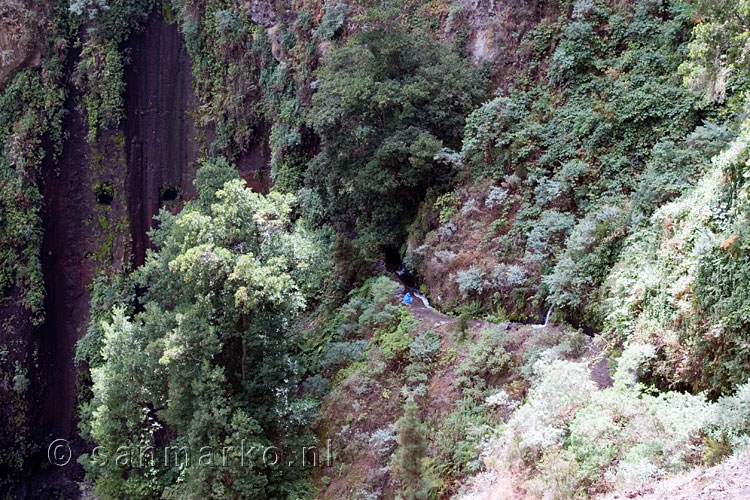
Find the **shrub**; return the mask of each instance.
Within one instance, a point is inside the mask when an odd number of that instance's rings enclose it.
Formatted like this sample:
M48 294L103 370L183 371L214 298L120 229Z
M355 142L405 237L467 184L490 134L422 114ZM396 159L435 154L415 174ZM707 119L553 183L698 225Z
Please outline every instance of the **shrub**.
M492 284L497 287L507 291L514 288L522 286L526 283L527 277L526 270L521 266L513 264L507 264L501 263L493 269L492 278Z
M382 305L391 301L398 291L402 288L400 284L394 280L386 276L379 276L373 280L371 287L371 295L376 304Z
M440 237L445 238L449 238L458 230L458 226L451 220L449 220L443 224L438 228L437 232Z
M549 363L538 361L535 366L536 383L529 392L526 403L515 412L509 421L505 437L506 442L510 445L509 451L511 459L516 456L524 459L527 464L537 461L547 449L562 445L567 425L574 417L577 410L589 403L596 389L594 382L590 379L587 366L583 363L577 363L561 360L556 360Z
M545 328L532 329L531 335L524 342L524 351L522 356L523 364L519 372L528 380L535 379L536 364L541 358L548 362L559 359L574 358L582 355L586 340L585 334L581 331L573 331Z
M434 254L436 258L446 265L450 265L454 261L458 254L452 251L448 250L437 250Z
M747 381L747 368L750 358L747 349L738 348L746 339L745 333L750 322L747 314L750 292L747 285L750 266L750 245L746 244L744 219L750 187L746 180L747 160L750 143L749 123L745 123L738 138L714 160L714 167L693 188L674 201L659 208L645 225L626 240L619 261L607 278L600 293L605 296L600 308L605 332L612 346L623 346L627 341L660 345L659 355L653 364L652 377L661 386L676 383L688 383L696 390L709 390L714 398L726 393Z
M334 371L343 368L352 363L363 359L367 341L363 340L354 341L329 342L320 361L320 365L323 370L330 371Z
M597 392L590 403L578 412L570 425L570 449L579 464L579 477L586 485L610 480L622 487L630 487L671 472L682 470L700 460L701 450L696 438L702 426L706 406L701 398L677 393L668 393L657 397L641 394L636 390L613 388Z
M527 466L536 469L529 487L534 491L554 490L560 499L597 493L615 487L622 489L631 488L671 473L678 472L699 463L704 452L700 437L704 431L716 444L726 440L727 431L738 438L737 444L748 442L747 386L742 388L735 396L724 398L712 406L702 397L670 391L656 396L646 392L641 384L631 386L618 382L613 387L597 391L589 378L587 365L558 360L551 362L540 360L536 365L536 380L524 404L512 416L502 440L504 452L508 458L522 459ZM629 374L631 366L640 366L638 359L649 359L649 349L633 348L625 360L621 360L620 368Z
M348 13L349 9L348 5L343 0L325 0L325 12L315 33L317 37L330 40L334 38L341 32L344 27L346 17Z
M476 214L480 212L476 199L468 199L463 205L460 212L462 217L468 217L472 215Z
M467 295L477 295L481 294L484 288L484 272L472 265L469 269L460 271L457 272L456 281L460 291Z
M651 344L628 344L624 350L618 361L614 379L616 383L623 387L635 385L645 374L650 372L651 364L656 355L656 349Z
M726 442L733 450L737 450L750 443L750 380L739 387L734 395L722 397L712 407L707 417L706 434L716 442Z
M435 356L440 349L441 345L441 337L435 331L430 329L415 337L410 346L410 353L411 357L421 361L429 361L433 360Z
M489 208L494 208L500 206L504 204L508 197L508 192L505 188L499 187L492 187L490 191L485 200L485 206Z
M385 456L390 456L396 447L398 442L398 430L396 426L392 424L388 426L377 430L372 433L369 439L369 443L378 454Z
M458 210L458 205L460 204L460 200L457 194L453 193L447 193L437 198L434 204L434 208L438 211L440 224L446 224Z
M506 332L498 328L486 328L482 332L478 341L470 345L467 355L456 368L456 384L462 389L465 394L470 394L474 396L481 396L500 377L506 373L511 366L512 356L505 350L509 340Z
M527 258L533 261L540 261L551 255L554 249L563 242L573 227L575 220L573 215L551 210L543 212L538 223L529 232L527 236Z
M457 408L442 418L439 426L435 431L435 438L433 447L437 453L436 459L441 465L442 472L447 476L457 478L464 474L477 472L482 466L481 456L479 450L482 441L491 431L490 423L494 423L477 403L468 398L459 402Z
M390 360L400 357L409 347L412 342L412 331L418 326L418 322L409 312L406 308L399 306L398 310L398 314L390 325L378 329L371 340L371 344L379 347L383 352L385 359Z
M566 241L565 249L551 272L541 279L549 291L549 302L556 307L566 309L580 318L589 302L590 297L604 280L619 254L622 238L625 232L620 221L621 211L618 207L611 205L603 205L598 210L593 210L576 224Z

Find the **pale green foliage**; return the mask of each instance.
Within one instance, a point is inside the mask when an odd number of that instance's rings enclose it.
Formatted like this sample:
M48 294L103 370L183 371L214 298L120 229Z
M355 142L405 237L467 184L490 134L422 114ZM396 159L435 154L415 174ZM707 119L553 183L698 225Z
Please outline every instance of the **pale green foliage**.
M12 379L13 383L13 391L20 395L23 395L29 387L30 382L27 376L27 370L21 366L20 362L16 361L14 368L14 375Z
M434 204L434 208L438 211L440 224L446 224L453 216L457 211L460 203L460 199L458 195L454 193L446 193L437 198Z
M484 272L480 269L472 265L469 269L458 271L456 277L456 282L458 285L460 291L467 295L476 294L481 294L484 287Z
M346 2L342 0L325 0L325 12L315 33L319 37L325 39L332 39L342 30L349 8Z
M381 349L385 358L391 360L400 357L410 346L413 340L413 332L418 325L418 321L414 318L406 308L399 306L395 315L388 324L379 328L371 340L371 344Z
M492 271L492 283L497 287L503 290L507 291L519 286L523 286L527 278L527 272L523 267L515 264L507 264L501 263Z
M98 10L105 10L109 8L106 0L75 0L70 3L69 10L73 15L83 15L85 12L89 19L93 19L95 17Z
M491 424L496 424L495 420L488 416L484 406L479 404L471 398L465 398L458 402L457 408L442 418L439 427L436 431L433 448L437 454L437 458L448 475L459 477L467 472L474 473L481 469L482 463L479 448L488 435L492 431Z
M633 390L614 388L596 392L590 402L578 412L569 427L570 437L569 449L576 458L579 468L579 480L584 483L611 482L622 488L630 487L671 472L683 470L699 462L701 451L697 437L702 427L707 405L701 397L671 392L656 397Z
M438 250L434 252L435 257L445 264L450 265L457 256L455 252L448 250Z
M602 281L611 267L619 249L619 239L616 232L620 215L618 207L605 205L597 210L593 210L576 224L566 241L564 250L551 273L543 276L542 280L549 290L549 302L559 308L564 307L574 312L581 307L594 288Z
M680 68L685 77L685 81L691 88L705 92L707 98L723 100L726 96L727 90L736 85L746 88L748 64L747 52L750 47L750 3L746 0L719 1L715 0L701 0L696 2L698 12L702 16L701 21L693 28L688 60L684 62Z
M631 375L641 369L654 355L654 347L646 345L630 345L619 361L614 387L597 390L588 375L588 367L582 363L539 360L536 365L537 378L524 404L510 417L503 439L493 445L508 459L521 460L531 473L530 490L541 497L569 499L613 488L626 490L699 464L704 456L703 435L709 436L716 443L727 443L736 450L747 444L750 437L750 382L740 387L735 395L721 398L715 403L708 403L704 396L673 392L665 392L655 395L639 383L632 383Z
M628 344L618 360L617 368L614 378L615 383L623 387L636 384L639 377L648 372L652 361L656 355L656 351L655 347L649 344Z
M415 337L410 346L410 356L415 359L430 362L438 352L441 346L441 337L433 330L428 330L423 333Z
M493 187L490 191L485 200L485 206L489 208L494 208L502 206L508 198L508 192L506 188L500 187Z
M380 276L374 280L371 285L371 293L374 301L378 304L384 304L392 300L395 294L402 288L400 284L387 276Z
M656 396L644 392L640 383L632 388L622 384L598 391L588 375L588 368L585 364L562 361L547 362L542 360L537 363L538 380L530 392L525 404L514 413L509 422L504 441L509 458L522 458L528 466L534 465L539 474L532 480L532 489L540 491L550 487L557 492L554 498L574 498L579 491L596 491L612 487L628 488L667 474L685 469L699 462L702 451L699 438L710 407L701 396L669 392ZM633 364L623 359L622 366ZM640 357L633 354L627 358Z
M747 379L748 350L741 347L750 318L746 312L750 303L750 291L747 286L748 252L745 238L750 187L746 180L750 134L745 123L742 133L727 149L714 159L714 166L694 188L675 201L665 205L655 212L649 223L626 240L625 249L607 280L603 293L606 297L602 308L606 334L618 345L626 341L661 346L658 359L654 364L654 374L666 381L685 381L700 389L710 389L716 394L727 392Z
M531 334L524 342L524 350L522 356L523 364L518 371L528 380L536 379L537 363L541 358L547 362L559 359L573 359L581 356L584 351L586 337L583 332L557 328L534 328Z
M467 116L461 153L465 160L471 164L480 165L485 168L491 167L496 159L498 146L508 144L504 141L500 142L497 138L520 118L514 102L506 97L496 97L480 106Z
M596 389L594 382L590 379L586 364L557 360L550 363L540 360L536 365L536 374L539 381L530 391L526 403L517 410L508 423L505 439L520 456L527 460L538 459L548 448L561 445L567 426L574 417L576 411L588 403Z
M526 259L533 262L540 261L550 256L555 248L563 242L575 224L575 218L572 214L562 213L555 210L549 210L542 212L539 220L529 232L527 236L527 248Z
M734 395L720 398L712 408L707 417L707 427L706 431L709 436L718 441L726 439L732 448L738 450L744 446L750 445L750 380L739 387Z
M489 388L493 387L502 376L506 375L511 366L512 356L506 351L509 341L507 333L498 327L495 328L484 328L478 341L471 343L466 357L459 364L455 370L456 377L455 381L457 386L461 388L464 394L472 396L479 400L487 393Z

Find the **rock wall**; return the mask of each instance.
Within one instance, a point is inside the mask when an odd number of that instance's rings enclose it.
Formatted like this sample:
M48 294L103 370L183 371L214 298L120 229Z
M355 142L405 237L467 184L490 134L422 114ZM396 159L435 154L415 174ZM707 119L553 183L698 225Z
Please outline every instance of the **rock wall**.
M176 24L168 24L157 15L152 15L141 33L132 38L127 47L133 61L126 71L125 118L123 125L127 163L127 202L133 248L133 262L136 267L144 262L146 250L150 245L146 233L152 225L153 217L163 205L179 209L182 200L193 198L196 194L192 183L197 165L196 161L200 150L199 131L191 115L196 106L196 99L192 90L191 62Z

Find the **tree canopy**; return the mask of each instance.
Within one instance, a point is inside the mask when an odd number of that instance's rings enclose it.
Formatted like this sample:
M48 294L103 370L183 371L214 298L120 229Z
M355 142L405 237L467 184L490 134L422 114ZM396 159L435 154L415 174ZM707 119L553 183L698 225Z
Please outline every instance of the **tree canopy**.
M371 251L383 246L400 244L405 234L405 225L416 210L427 188L446 188L453 173L453 164L439 155L444 148L459 148L466 114L484 94L484 81L478 72L449 47L421 33L396 27L387 30L375 28L358 33L343 46L332 51L318 73L317 90L314 96L308 119L321 140L321 152L309 163L305 181L320 197L327 215L338 229L356 238L361 248Z
M278 473L263 463L261 455L248 456L250 447L262 450L273 444L281 449L306 442L301 429L316 409L314 401L297 399L296 384L302 374L295 357L294 320L318 291L327 266L325 239L290 220L292 195L273 193L265 197L248 189L225 160L204 163L195 182L201 198L187 203L177 216L165 211L159 215L160 227L151 233L158 250L148 253L147 262L133 274L129 283L142 291L137 306L115 301L110 319L98 327L94 325L79 346L79 356L92 363L93 397L83 407L88 421L83 433L102 447L100 456L93 455L85 460L88 471L97 478L96 489L106 497L129 498L153 498L161 495L172 498L256 498L272 496L282 488ZM138 456L120 462L114 453L122 446L137 450L153 447L156 466ZM212 456L211 460L226 460L228 468L207 467L198 461L205 453L222 454L226 446L228 458ZM182 462L164 448L185 451L190 462ZM287 482L296 475L287 471L282 474Z

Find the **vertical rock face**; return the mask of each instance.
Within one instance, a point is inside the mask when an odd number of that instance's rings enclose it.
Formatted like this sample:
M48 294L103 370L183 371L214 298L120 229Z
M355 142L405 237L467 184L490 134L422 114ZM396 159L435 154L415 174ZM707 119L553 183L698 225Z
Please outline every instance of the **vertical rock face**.
M491 63L494 68L502 68L504 72L512 74L514 68L523 63L519 56L523 35L538 24L540 19L558 16L556 4L540 2L525 2L521 0L454 0L451 7L452 11L445 23L445 35L450 38L466 30L466 49L473 63L477 65Z
M33 386L29 388L29 433L38 453L29 459L30 477L15 487L13 494L19 498L76 498L80 493L76 483L82 472L75 459L87 446L77 436L77 372L74 360L76 343L85 333L89 316L90 284L98 272L120 268L130 259L135 267L143 263L148 243L147 231L152 227L154 215L164 206L179 210L182 200L195 197L193 182L199 149L198 130L192 118L196 103L192 88L191 63L176 25L168 24L153 14L142 31L134 35L123 49L129 50L132 62L126 70L125 117L119 130L102 130L95 145L89 144L86 111L80 104L81 90L71 86L64 126L67 135L59 161L45 163L42 176L44 242L42 248L42 260L47 296L45 304L46 321L37 329L18 315L15 335L32 347L38 347L38 370L30 373ZM71 443L72 461L60 469L48 464L47 445L55 439L65 439ZM68 71L73 72L79 54L71 50ZM107 195L96 194L107 185Z
M136 267L144 262L146 249L149 245L146 233L151 226L153 217L163 205L177 206L182 199L189 199L195 196L192 181L197 167L196 161L200 147L198 143L198 130L191 116L191 110L195 109L196 99L192 90L191 63L177 26L168 24L153 14L142 32L134 37L128 45L133 62L126 72L125 117L124 126L127 166L127 200L133 246L133 262Z
M87 286L91 280L92 264L88 257L95 245L86 222L91 215L94 203L89 185L89 150L86 138L88 127L84 113L75 105L76 91L72 89L66 104L67 113L63 124L69 135L64 143L62 154L57 163L48 160L44 163L41 182L43 201L41 213L44 232L41 254L46 289L45 322L40 328L22 328L17 332L27 344L38 349L35 371L37 376L32 378L28 417L30 423L29 438L39 452L29 460L32 478L19 485L15 493L17 498L51 498L55 495L76 495L78 490L74 480L82 472L73 459L66 468L55 468L47 463L47 446L55 439L70 440L74 452L80 453L80 443L76 439L76 371L74 363L75 343L85 330L88 311L89 292ZM68 67L72 70L79 53L71 51Z

